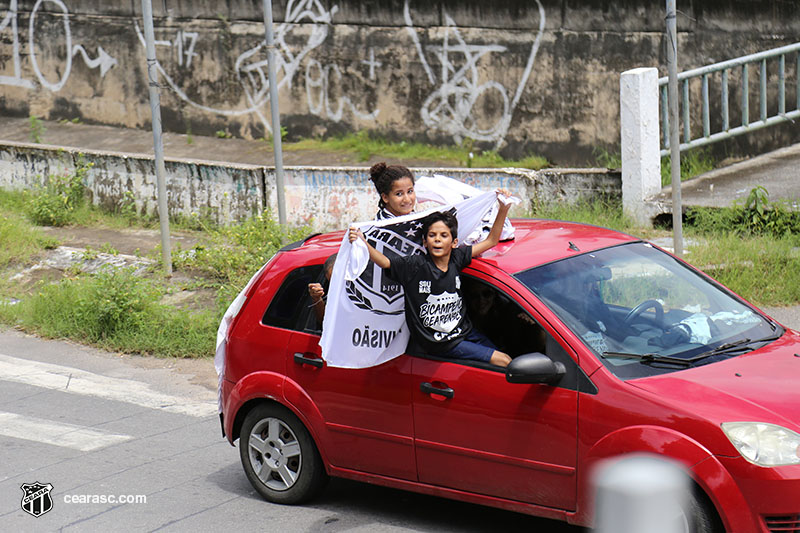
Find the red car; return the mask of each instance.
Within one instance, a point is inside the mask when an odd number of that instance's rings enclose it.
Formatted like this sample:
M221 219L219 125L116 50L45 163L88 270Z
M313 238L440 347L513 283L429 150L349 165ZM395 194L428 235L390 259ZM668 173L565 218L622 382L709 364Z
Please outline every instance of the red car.
M714 280L666 252L635 237L593 226L548 220L515 220L516 240L500 244L473 261L462 273L466 301L474 325L514 358L507 370L479 362L404 355L378 366L359 370L328 367L319 352L320 327L310 306L307 284L323 280L322 262L339 248L342 232L312 236L277 253L236 300L231 320L220 330L225 364L221 379L222 433L233 444L238 438L244 471L253 485L268 501L296 504L315 495L330 475L588 525L593 524L591 473L597 462L631 452L652 452L684 464L694 490L676 518L689 531L771 532L800 530L800 335L779 325Z

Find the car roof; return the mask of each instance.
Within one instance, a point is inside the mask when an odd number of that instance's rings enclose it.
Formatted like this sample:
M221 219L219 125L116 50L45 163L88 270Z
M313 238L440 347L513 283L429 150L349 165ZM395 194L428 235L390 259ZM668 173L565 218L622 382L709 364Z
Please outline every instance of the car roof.
M482 254L479 258L509 273L514 273L571 256L629 242L635 242L641 240L633 236L609 229L587 224L544 219L513 219L512 224L515 230L515 240L502 242ZM344 235L344 230L329 233L312 235L305 240L300 247L310 253L317 253L324 258L337 251Z

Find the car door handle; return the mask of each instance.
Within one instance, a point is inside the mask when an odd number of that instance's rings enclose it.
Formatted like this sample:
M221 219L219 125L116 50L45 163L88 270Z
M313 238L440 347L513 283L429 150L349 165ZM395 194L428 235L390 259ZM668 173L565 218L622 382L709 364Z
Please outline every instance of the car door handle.
M445 386L444 388L440 388L435 386L431 383L427 382L423 382L420 386L420 390L424 393L429 394L434 394L444 396L445 398L452 399L454 396L454 391L452 388Z
M294 362L301 365L306 364L319 368L322 368L324 365L324 361L320 358L316 357L315 354L305 353L307 354L299 353L294 353ZM308 357L313 356L315 357Z

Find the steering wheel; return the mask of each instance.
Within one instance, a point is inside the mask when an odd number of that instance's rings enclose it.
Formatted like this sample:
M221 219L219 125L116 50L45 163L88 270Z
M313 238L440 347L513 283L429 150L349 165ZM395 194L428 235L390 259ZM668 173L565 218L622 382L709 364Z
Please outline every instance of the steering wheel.
M660 302L652 299L648 299L639 304L630 311L624 319L625 324L629 325L645 311L651 308L655 310L655 318L658 327L663 328L664 309Z

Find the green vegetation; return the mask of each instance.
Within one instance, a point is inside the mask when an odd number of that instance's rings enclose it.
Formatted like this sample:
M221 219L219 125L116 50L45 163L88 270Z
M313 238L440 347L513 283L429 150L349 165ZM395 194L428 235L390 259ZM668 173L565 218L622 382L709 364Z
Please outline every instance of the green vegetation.
M24 264L34 255L44 249L56 247L55 241L43 235L40 231L33 229L27 221L21 216L12 212L0 213L0 242L4 244L0 249L0 270L12 264Z
M286 137L288 134L288 130L285 126L281 126L280 128L281 134L281 140L283 141ZM271 145L272 145L274 141L274 137L272 133L270 133L267 138L263 140Z
M56 283L39 282L32 290L9 283L0 283L0 321L44 336L71 338L107 349L178 357L201 357L213 355L216 329L227 306L255 272L285 243L302 238L310 232L308 228L285 229L273 220L270 213L264 213L235 226L217 227L201 216L185 217L176 225L201 229L204 243L185 251L178 249L174 255L174 264L181 281L166 279L161 274L159 249L151 253L153 265L144 273L125 268L108 267L94 274L82 273L78 264L67 269L66 278ZM44 237L32 224L78 224L103 227L152 226L152 219L137 217L132 196L127 196L112 213L86 203L83 181L88 165L80 165L74 174L49 179L50 186L31 193L0 191L0 241L5 245L0 251L0 271L11 273L10 266L26 265L39 251L57 246L55 240ZM185 288L204 288L216 293L215 302L199 312L163 304L164 295ZM118 255L119 251L107 242L95 248L87 246L79 258L83 261L95 260L101 253Z
M595 158L595 163L598 167L612 169L620 169L622 165L621 155L618 153L613 153L602 147L595 147L593 150L593 155Z
M283 227L273 219L272 213L264 212L237 225L218 227L207 225L198 217L196 221L205 231L207 244L200 244L187 251L179 250L174 254L173 264L176 269L198 273L208 280L212 286L218 289L218 300L221 312L260 267L286 243L297 241L310 233L310 229L306 227L288 229Z
M38 144L42 142L42 137L45 131L45 128L42 120L34 115L30 115L29 119L30 137L33 142Z
M779 203L769 202L767 192L763 187L755 187L743 204L727 209L693 208L687 212L684 230L686 241L692 243L688 248L686 259L755 305L795 305L800 303L800 214ZM623 216L619 201L611 199L604 201L582 202L572 205L559 203L535 206L531 213L532 217L588 223L638 235L648 239L672 236L667 229L643 230Z
M714 160L707 149L698 148L686 152L682 152L680 157L681 175L681 181L685 181L713 169L715 164ZM662 186L666 186L671 184L671 158L668 156L661 158L661 176Z
M518 167L537 170L549 166L545 158L533 155L517 160L507 160L494 151L488 150L480 151L474 150L472 143L465 142L460 146L435 146L427 144L411 142L393 142L369 135L365 130L357 133L323 140L319 139L306 139L293 143L287 143L284 147L287 151L298 150L309 150L333 152L347 152L356 153L363 162L375 156L397 159L406 159L438 161L478 168Z
M687 211L687 225L693 228L696 232L706 235L716 235L729 233L743 237L758 236L777 238L796 239L800 246L800 212L792 210L782 202L770 202L768 192L762 185L753 188L746 199L741 203L731 208L693 208Z
M682 182L714 169L715 161L711 155L709 150L702 148L697 148L692 150L681 153L681 180ZM603 168L616 169L620 169L622 165L621 157L619 153L613 153L601 147L597 147L592 151L595 159L595 164ZM661 166L660 166L662 186L666 186L671 184L671 159L669 156L661 157Z
M536 204L530 213L530 217L577 222L596 225L624 232L641 231L633 221L623 215L622 210L621 200L616 198L608 198L603 200L583 201L572 204L560 202L549 204Z
M700 238L701 243L692 249L692 262L745 298L760 305L791 305L800 302L800 212L793 211L781 202L770 202L765 188L760 186L753 188L745 201L731 208L718 209L704 208L693 208L687 212L687 230Z
M96 345L106 349L155 354L167 356L193 357L212 354L219 317L212 311L194 314L158 303L166 290L159 282L138 275L130 269L108 269L93 275L63 280L59 283L42 286L39 291L15 305L0 305L0 320L37 332L45 336L71 338Z
M797 234L783 237L761 236L743 236L734 232L717 234L691 249L691 262L747 300L759 305L796 305L800 300L800 239Z
M73 221L76 211L84 207L86 203L85 192L85 177L92 165L91 163L86 163L80 157L72 174L64 174L59 176L51 175L45 186L36 189L27 204L28 214L33 222L40 225L57 226L63 226Z

